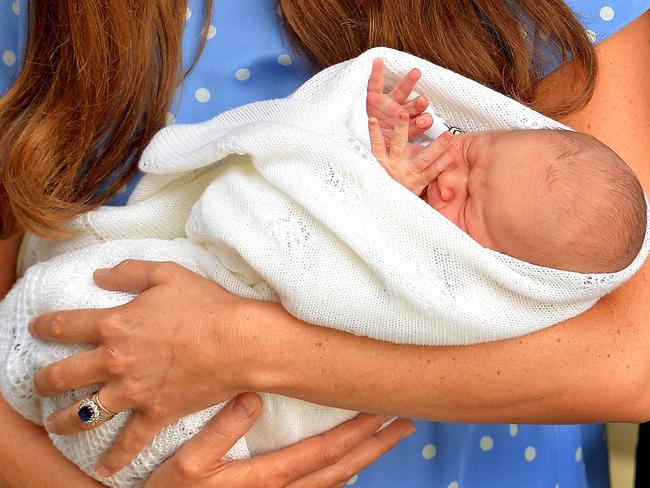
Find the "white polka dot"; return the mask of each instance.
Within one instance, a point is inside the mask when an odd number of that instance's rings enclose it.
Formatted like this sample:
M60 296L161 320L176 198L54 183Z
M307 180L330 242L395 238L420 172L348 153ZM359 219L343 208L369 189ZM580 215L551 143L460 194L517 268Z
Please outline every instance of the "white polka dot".
M515 437L517 435L518 431L518 425L516 424L510 424L509 427L509 433L511 437Z
M165 121L166 125L172 125L175 123L176 119L175 115L173 113L169 112L168 112L165 118Z
M190 19L192 15L192 12L190 8L188 7L186 10L185 21L186 19L186 21Z
M597 39L597 35L596 34L593 30L587 29L586 32L586 34L591 43L595 43Z
M459 483L456 481L454 481L450 483L447 488L459 488Z
M5 51L2 56L2 60L5 65L10 66L14 65L16 61L16 56L14 52L12 51Z
M276 12L278 16L282 16L283 14L282 8L280 3L279 5L278 3L277 9L276 7Z
M241 68L236 71L235 76L238 80L243 81L247 80L249 79L251 74L249 70L245 68Z
M530 462L534 460L536 457L536 449L531 446L527 446L524 452L524 456L526 460L526 461Z
M20 15L20 0L15 0L12 5L12 10L15 15Z
M576 462L580 462L582 459L583 455L583 451L581 446L577 448L575 452L575 458Z
M277 61L280 65L287 66L291 65L292 61L291 57L287 54L283 54L279 56L278 55Z
M122 186L119 190L118 188L117 193L121 194L126 192L127 190L127 186L126 185Z
M436 447L432 444L428 444L423 447L421 454L424 460L430 460L434 458L437 452Z
M560 488L559 482L558 484L557 482L554 486L554 488Z
M550 33L549 32L544 30L540 30L539 33L540 37L545 41L548 41L550 37Z
M491 436L482 436L479 443L480 447L483 451L488 451L492 449L494 445L494 442Z
M211 97L211 94L209 90L205 88L198 88L195 92L195 97L197 101L201 103L205 103L209 101Z
M214 38L217 32L216 27L213 25L209 25L208 28L206 37L207 39L211 39Z
M358 475L355 474L352 478L350 478L346 484L349 485L353 485L357 482L358 478Z
M599 14L601 19L604 21L611 21L614 17L615 13L612 7L608 6L603 6L600 10Z

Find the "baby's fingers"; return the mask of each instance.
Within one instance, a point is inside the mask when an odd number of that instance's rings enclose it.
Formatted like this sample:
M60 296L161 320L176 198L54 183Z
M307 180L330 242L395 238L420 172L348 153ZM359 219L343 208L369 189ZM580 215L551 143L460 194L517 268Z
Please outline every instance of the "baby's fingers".
M367 91L370 93L377 93L383 95L384 91L384 78L383 74L384 68L383 58L378 58L373 61L372 70L369 78Z
M376 159L380 161L385 160L387 156L385 141L382 130L379 123L378 119L374 117L370 117L368 122L369 128L369 132L372 152Z
M389 156L391 160L400 160L406 156L408 143L409 121L409 116L407 112L400 112L396 121L390 146L390 154Z
M421 72L417 69L413 69L405 75L389 93L390 97L398 103L403 104L413 90L421 76Z
M430 144L414 157L418 160L417 164L422 168L421 172L424 177L430 181L434 179L452 163L456 158L460 149L460 144L453 144L453 135L446 133L447 134L444 138L441 136Z

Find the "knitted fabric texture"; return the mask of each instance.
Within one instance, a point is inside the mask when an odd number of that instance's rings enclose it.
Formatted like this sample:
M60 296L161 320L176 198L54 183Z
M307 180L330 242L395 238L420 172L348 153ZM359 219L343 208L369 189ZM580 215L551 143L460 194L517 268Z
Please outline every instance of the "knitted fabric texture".
M384 57L389 86L415 66L423 73L416 91L429 97L433 111L455 126L472 132L500 128L538 128L563 126L471 80L407 54L379 47L318 74L287 99L260 102L237 108L199 125L171 126L160 131L143 154L140 166L146 174L126 207L101 208L75 220L76 237L53 244L29 235L23 246L20 265L22 276L0 306L0 381L4 398L27 419L42 425L46 417L96 390L98 385L43 399L31 389L37 369L89 347L36 341L27 334L27 323L39 314L66 309L113 307L130 301L133 295L98 289L92 282L93 269L113 266L126 259L174 260L243 297L280 302L291 314L307 322L389 342L426 345L470 344L527 334L580 314L639 269L648 252L648 235L634 263L618 273L585 275L535 266L481 247L462 231L386 174L367 148L365 105L366 86L374 57ZM235 459L277 449L326 430L354 416L355 412L324 407L277 395L263 394L263 414L254 427L228 455ZM221 404L168 425L129 466L102 482L111 486L140 486L153 469L201 429L220 408ZM90 476L99 455L107 449L130 414L126 411L96 429L70 437L51 436L56 447Z

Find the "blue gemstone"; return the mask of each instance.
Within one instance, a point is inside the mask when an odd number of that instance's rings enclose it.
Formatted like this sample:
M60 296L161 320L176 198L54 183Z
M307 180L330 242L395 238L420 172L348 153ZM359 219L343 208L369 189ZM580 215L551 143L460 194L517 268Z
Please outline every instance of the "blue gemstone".
M90 421L93 416L94 413L91 407L86 405L79 408L77 413L79 418L81 422L86 423Z

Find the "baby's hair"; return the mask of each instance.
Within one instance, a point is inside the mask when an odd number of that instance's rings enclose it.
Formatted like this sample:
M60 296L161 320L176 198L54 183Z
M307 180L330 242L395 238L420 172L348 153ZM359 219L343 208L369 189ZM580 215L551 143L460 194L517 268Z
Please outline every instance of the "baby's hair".
M633 172L615 152L597 139L587 134L565 130L542 131L553 136L547 140L556 152L556 158L547 163L544 189L550 198L543 198L553 218L546 223L552 223L553 229L547 228L545 234L550 237L549 252L553 252L560 261L555 266L581 272L613 272L623 269L633 261L642 246L645 237L647 212L645 198L642 187Z

